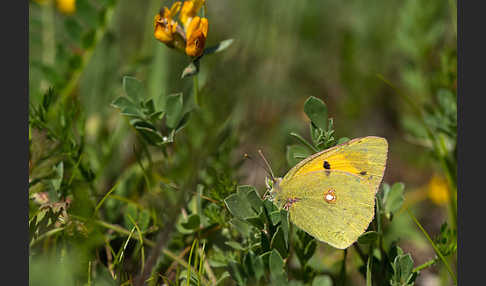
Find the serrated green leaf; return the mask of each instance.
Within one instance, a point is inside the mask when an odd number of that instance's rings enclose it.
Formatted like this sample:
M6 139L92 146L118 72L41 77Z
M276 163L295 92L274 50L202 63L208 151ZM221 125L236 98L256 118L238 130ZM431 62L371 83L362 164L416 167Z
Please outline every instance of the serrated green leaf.
M312 96L308 98L304 104L304 111L308 117L316 126L322 130L327 130L327 124L328 120L327 107L323 101L313 96Z

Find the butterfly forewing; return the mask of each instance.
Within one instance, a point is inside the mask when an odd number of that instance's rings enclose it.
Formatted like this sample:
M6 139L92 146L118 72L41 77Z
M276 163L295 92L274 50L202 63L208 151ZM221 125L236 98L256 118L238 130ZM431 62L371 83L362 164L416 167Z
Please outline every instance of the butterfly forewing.
M347 172L363 178L365 182L371 184L374 188L375 194L383 178L387 157L388 145L386 139L379 137L369 136L367 137L357 138L347 142L317 153L302 161L291 169L283 179L283 181L289 180L302 175L312 172L324 170L338 170Z
M348 247L366 230L374 215L374 203L375 191L372 185L366 182L366 178L358 176L340 170L321 170L295 176L290 180L282 181L279 194L275 198L280 201L291 202L287 204L291 220L294 224L319 240L341 249Z

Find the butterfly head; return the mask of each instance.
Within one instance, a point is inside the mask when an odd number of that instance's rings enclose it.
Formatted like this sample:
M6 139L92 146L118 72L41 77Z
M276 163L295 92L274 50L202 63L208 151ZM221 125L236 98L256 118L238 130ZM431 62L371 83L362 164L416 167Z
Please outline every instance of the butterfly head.
M264 196L263 195L263 199L267 199L271 201L273 201L278 193L280 192L280 183L282 180L282 178L269 178L267 177L265 181L267 190Z

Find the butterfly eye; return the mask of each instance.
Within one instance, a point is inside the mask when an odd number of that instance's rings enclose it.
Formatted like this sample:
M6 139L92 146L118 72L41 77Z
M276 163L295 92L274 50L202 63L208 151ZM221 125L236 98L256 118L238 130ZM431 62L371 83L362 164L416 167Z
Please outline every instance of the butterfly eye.
M335 203L335 202L337 198L334 189L328 189L324 194L324 200L328 203Z

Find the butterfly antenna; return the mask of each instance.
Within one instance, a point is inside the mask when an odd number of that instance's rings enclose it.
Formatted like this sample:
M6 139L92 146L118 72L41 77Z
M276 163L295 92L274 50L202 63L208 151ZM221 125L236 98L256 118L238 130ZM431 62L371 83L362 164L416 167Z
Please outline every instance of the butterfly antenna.
M245 160L246 159L248 159L255 163L267 173L267 175L268 175L273 179L271 180L275 180L273 178L273 173L266 168L267 167L263 165L258 162L259 161L253 160L253 158L251 156L246 153L244 155Z
M266 159L261 149L259 149L258 152L261 157L265 163L268 170L267 172L269 173L273 182L276 182L275 177L273 173L272 169L270 165Z

